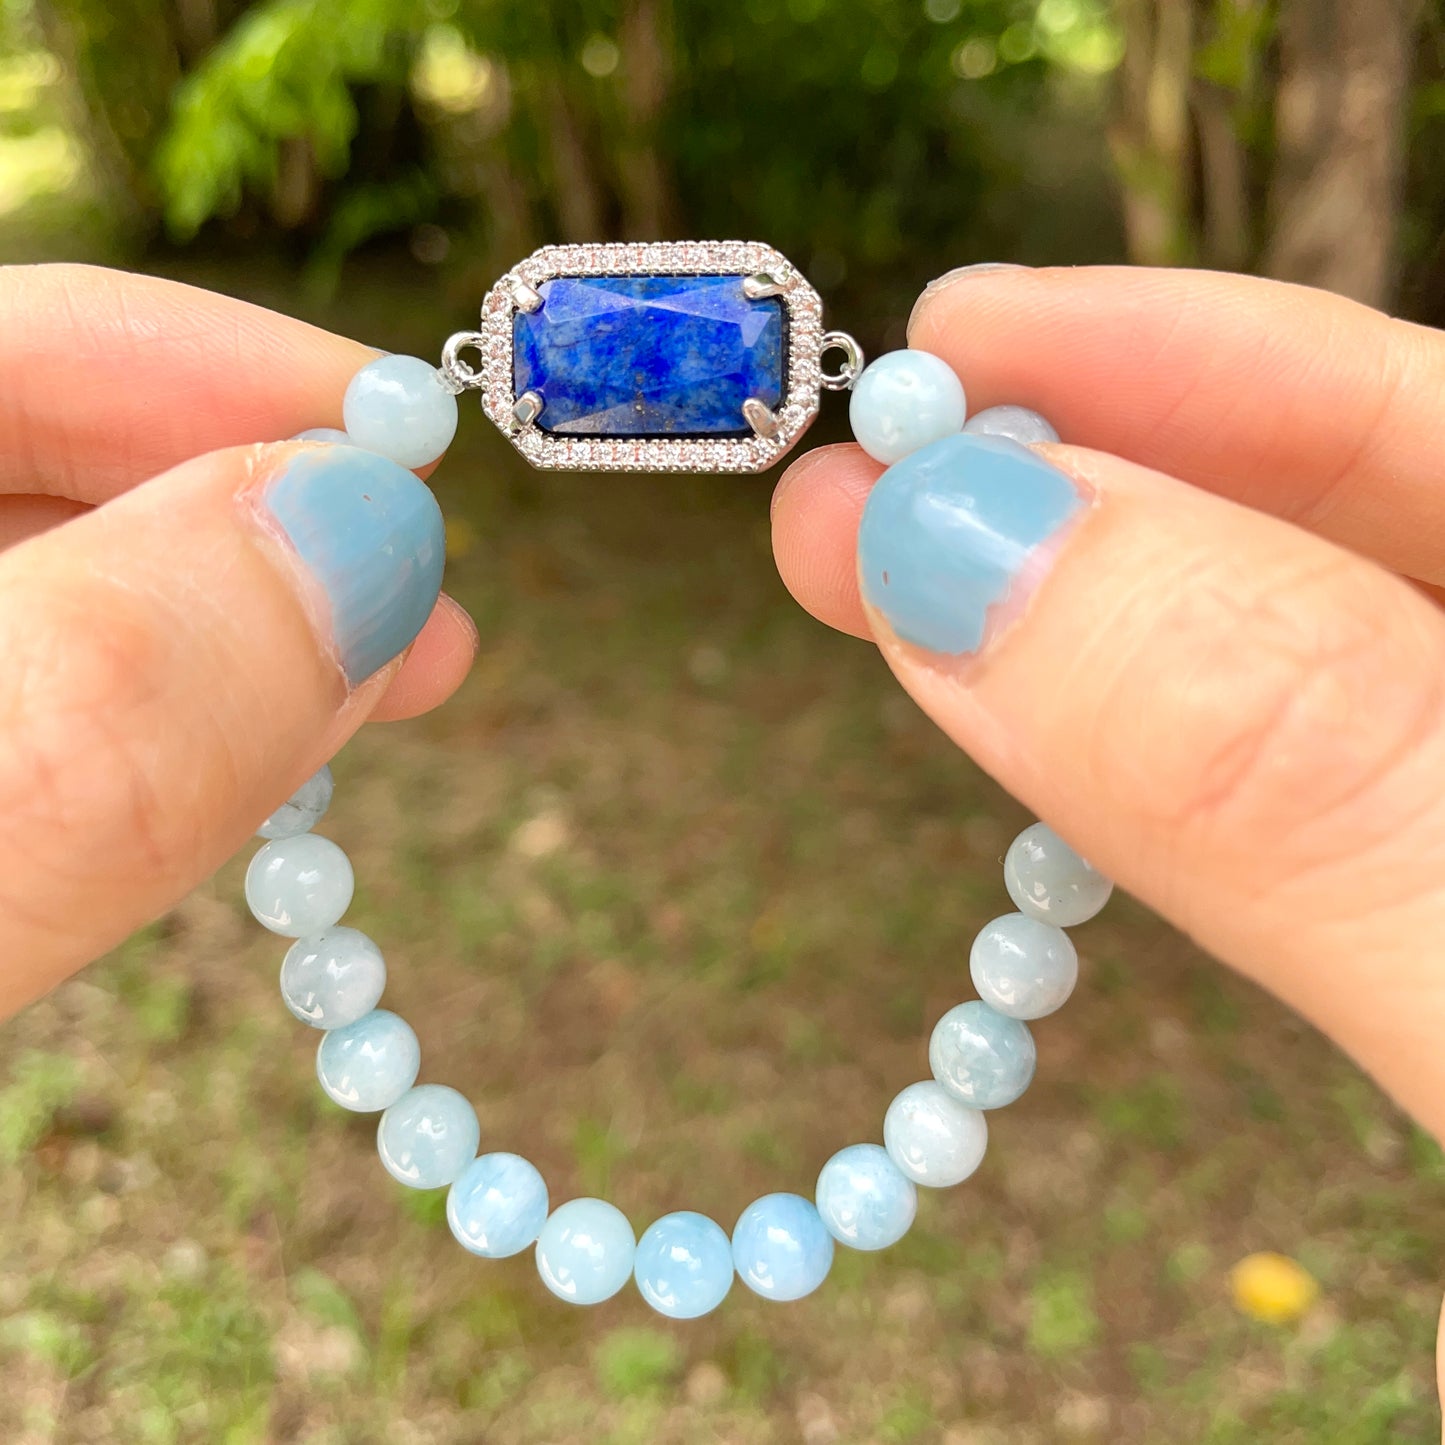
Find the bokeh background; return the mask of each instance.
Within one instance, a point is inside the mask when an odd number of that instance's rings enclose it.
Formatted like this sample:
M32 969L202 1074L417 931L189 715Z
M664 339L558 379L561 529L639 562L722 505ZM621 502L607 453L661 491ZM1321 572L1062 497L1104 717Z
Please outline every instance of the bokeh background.
M1080 933L1084 980L1070 1008L1039 1026L1039 1082L996 1123L986 1166L962 1189L927 1195L908 1241L880 1257L841 1252L829 1283L805 1303L771 1307L739 1290L712 1320L674 1327L631 1297L579 1314L543 1292L528 1258L488 1265L460 1254L443 1224L443 1198L393 1187L373 1157L373 1122L330 1107L310 1077L315 1037L287 1016L274 989L281 948L243 914L239 860L182 906L0 1033L0 1431L5 1442L921 1442L1004 1445L1044 1442L1420 1442L1439 1439L1429 1363L1441 1274L1442 1153L1309 1029L1124 898ZM0 256L99 260L174 275L310 316L384 348L435 355L495 274L542 240L691 235L765 238L798 260L869 350L895 345L921 283L960 261L1185 263L1248 269L1330 287L1433 323L1445 316L1445 26L1437 0L430 0L4 0L0 5ZM426 1077L455 1083L477 1102L488 1147L521 1147L543 1166L555 1198L604 1191L640 1225L677 1206L731 1219L760 1191L802 1189L841 1143L874 1136L891 1092L921 1075L931 1021L966 995L968 940L1004 903L998 859L1025 816L900 697L869 646L829 634L789 603L769 563L767 481L529 474L471 406L437 485L449 517L449 583L482 628L477 675L435 718L368 731L341 756L330 832L357 860L355 923L380 940L392 967L388 1003L418 1023ZM1295 1262L1243 1287L1234 1266L1261 1250Z

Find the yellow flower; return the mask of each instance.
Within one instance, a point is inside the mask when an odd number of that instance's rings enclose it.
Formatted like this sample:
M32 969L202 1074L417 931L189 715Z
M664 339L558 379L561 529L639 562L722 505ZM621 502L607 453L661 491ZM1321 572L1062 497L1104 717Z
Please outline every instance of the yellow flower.
M1249 1255L1238 1262L1230 1272L1230 1284L1234 1303L1241 1312L1252 1318L1274 1324L1286 1324L1298 1320L1313 1304L1320 1290L1316 1281L1297 1261L1276 1253L1262 1252Z

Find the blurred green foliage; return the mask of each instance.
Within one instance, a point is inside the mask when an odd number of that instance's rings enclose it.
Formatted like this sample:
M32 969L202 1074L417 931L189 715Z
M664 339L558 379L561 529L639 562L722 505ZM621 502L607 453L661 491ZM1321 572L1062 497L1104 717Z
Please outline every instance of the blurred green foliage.
M29 1051L14 1063L10 1081L0 1092L0 1165L11 1166L27 1154L50 1128L58 1112L72 1102L77 1087L78 1071L72 1059L65 1055Z
M645 1327L625 1327L614 1330L600 1341L595 1352L595 1364L598 1383L603 1392L615 1399L625 1399L632 1396L654 1394L673 1381L681 1372L683 1357L678 1341L674 1336L657 1329Z
M158 234L176 243L295 236L320 280L334 281L342 257L376 237L421 231L422 259L438 259L456 236L491 267L546 239L745 234L765 237L805 262L825 290L884 287L879 304L897 309L887 281L901 269L914 290L920 270L964 250L1114 256L1122 243L1109 190L1101 113L1124 40L1107 0L747 0L727 6L669 0L540 0L528 5L482 0L262 0L259 4L149 5L140 0L9 0L74 74L93 150L110 158L108 184L139 239Z
M211 217L236 213L248 189L274 190L279 180L282 148L287 141L303 140L320 175L334 179L346 175L359 121L353 90L357 86L400 83L420 32L415 7L392 0L352 0L344 8L311 0L275 0L247 12L175 91L170 124L155 154L155 169L169 225L174 235L188 239Z
M1362 0L1396 28L1352 60L1387 81L1364 138L1319 116L1318 135L1283 135L1278 119L1292 86L1326 94L1339 89L1330 37L1345 45L1346 16L1330 0L667 0L2 0L0 50L49 56L66 78L56 107L81 140L105 215L132 250L156 243L251 254L258 243L305 260L319 291L333 290L346 256L370 243L401 238L424 263L460 258L487 276L543 240L745 235L767 238L800 262L825 293L843 299L865 336L903 309L921 277L973 255L1072 262L1115 260L1260 269L1381 302L1402 288L1419 315L1445 309L1445 173L1433 163L1445 124L1445 25L1439 0L1399 19L1386 0ZM1341 260L1291 250L1294 223L1323 205L1332 217L1316 248ZM1362 217L1354 200L1393 189L1399 206ZM0 156L0 216L6 212L5 159Z

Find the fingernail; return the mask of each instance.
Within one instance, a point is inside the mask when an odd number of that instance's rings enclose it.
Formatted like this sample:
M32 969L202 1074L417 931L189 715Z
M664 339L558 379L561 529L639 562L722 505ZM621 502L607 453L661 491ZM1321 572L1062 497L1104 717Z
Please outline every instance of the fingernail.
M992 272L1029 269L1016 263L987 261L956 268L929 282L914 304L909 318L907 330L910 332L924 306L941 292L965 280Z
M348 682L357 685L403 651L418 635L439 596L444 560L444 532L440 508L428 487L405 468L382 456L348 446L339 445L298 453L271 481L262 495L265 509L326 598L333 641Z
M864 596L901 639L943 655L978 653L996 624L1017 609L1051 564L1059 541L1085 505L1070 478L1026 448L1002 438L961 433L930 444L891 466L876 483L864 511L859 534L859 575Z

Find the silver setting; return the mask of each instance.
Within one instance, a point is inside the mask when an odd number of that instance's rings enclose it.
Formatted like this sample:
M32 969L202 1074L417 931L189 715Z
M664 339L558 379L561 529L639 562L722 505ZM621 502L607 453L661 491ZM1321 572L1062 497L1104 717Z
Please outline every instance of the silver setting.
M829 331L822 337L820 353L836 350L844 352L844 360L836 373L821 372L820 384L829 391L850 390L866 364L862 348L850 334L840 331Z
M464 333L459 346L478 344L471 339L479 334L483 366L478 374L484 412L528 461L539 468L590 471L745 473L762 471L784 457L816 417L824 380L820 361L824 347L821 302L816 292L784 256L762 242L692 242L562 244L540 248L497 281L483 301L480 333ZM519 418L513 384L513 322L523 300L555 276L660 275L735 275L772 282L785 311L787 375L782 403L773 411L749 398L769 414L763 431L749 414L753 435L732 437L594 437L555 435Z
M540 309L543 303L543 298L538 290L521 279L513 281L512 290L513 299L517 309L525 313L532 313Z
M780 426L778 415L759 398L748 398L743 402L742 413L756 436L768 440L776 436Z
M484 374L460 359L460 351L471 348L483 351L486 338L481 332L459 332L449 337L443 347L441 364L438 370L446 389L456 396L467 389L481 389L485 384Z
M518 397L512 408L512 415L520 426L530 426L541 413L543 408L543 399L540 394L533 390L528 390Z
M757 273L745 277L742 284L744 295L749 299L762 299L782 294L785 288L769 274Z

